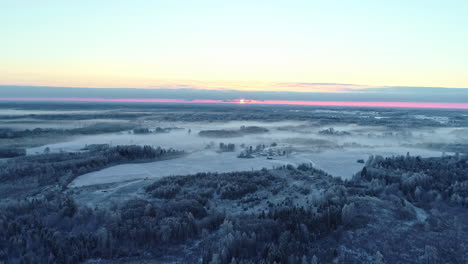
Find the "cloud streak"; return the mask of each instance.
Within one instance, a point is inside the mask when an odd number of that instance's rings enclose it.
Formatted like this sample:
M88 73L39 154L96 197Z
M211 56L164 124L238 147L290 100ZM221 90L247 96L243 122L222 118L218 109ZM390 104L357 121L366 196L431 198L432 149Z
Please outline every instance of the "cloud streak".
M226 101L224 100L214 100L198 99L194 100L178 99L115 99L93 98L0 98L0 101L14 101L57 102L104 102L127 103L178 103L201 104L228 104L251 105L289 105L312 106L329 106L352 107L376 107L399 108L419 108L442 109L468 109L468 103L444 103L422 102L355 102L333 101L300 101L278 100L257 100L239 99Z

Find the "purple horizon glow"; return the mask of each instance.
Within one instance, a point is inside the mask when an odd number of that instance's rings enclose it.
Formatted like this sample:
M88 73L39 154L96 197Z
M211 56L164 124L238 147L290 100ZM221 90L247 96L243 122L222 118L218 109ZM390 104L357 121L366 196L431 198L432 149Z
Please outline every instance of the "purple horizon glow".
M175 103L208 104L212 103L215 104L243 104L266 105L292 105L315 106L336 106L359 107L386 107L409 108L424 108L447 109L468 109L468 103L444 103L422 102L357 102L335 101L298 101L276 100L257 100L239 99L226 101L220 100L212 100L198 99L194 100L178 99L115 99L93 98L0 98L0 101L43 101L66 102L122 102L145 103Z

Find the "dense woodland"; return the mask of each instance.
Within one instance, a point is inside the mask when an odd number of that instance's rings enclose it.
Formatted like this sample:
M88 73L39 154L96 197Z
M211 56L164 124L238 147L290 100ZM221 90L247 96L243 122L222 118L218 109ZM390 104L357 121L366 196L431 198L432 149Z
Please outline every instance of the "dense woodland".
M78 263L89 259L116 260L135 260L158 259L163 263L329 263L334 261L338 263L465 263L468 259L468 211L467 207L468 159L463 156L424 159L417 157L405 156L389 158L375 157L368 160L365 168L351 180L343 182L305 164L298 167L286 166L272 170L226 173L200 173L195 175L167 177L149 184L145 189L147 197L131 200L117 207L94 209L78 204L65 192L50 189L37 198L12 200L3 203L0 212L0 260L9 263ZM118 159L137 159L142 156L151 157L161 152L148 148L120 147L108 152Z
M268 129L262 127L254 126L241 126L239 130L203 130L199 132L199 135L203 137L227 138L232 137L239 137L248 134L254 134L265 133L269 131Z
M466 144L430 143L419 147L462 153L438 158L421 158L407 155L387 158L376 156L366 161L364 169L346 182L306 164L295 167L290 165L267 170L225 173L200 173L193 175L168 177L157 180L142 180L137 193L117 204L93 206L81 202L77 193L85 189L71 189L69 183L80 175L122 163L145 162L177 157L185 154L180 151L142 146L110 146L106 144L92 144L75 153L43 153L31 156L16 157L0 162L0 263L101 263L128 262L232 264L361 263L468 263L468 162ZM89 109L120 109L114 112L90 114L83 113L0 116L5 124L59 120L67 121L116 118L126 122L101 124L75 129L0 129L1 156L8 157L24 155L24 150L16 147L15 143L30 140L41 146L40 137L58 138L67 135L83 135L125 131L141 134L167 132L164 128L152 130L135 126L143 121L253 121L306 121L317 127L331 127L337 124L354 124L368 126L381 126L387 131L377 134L365 130L358 132L371 138L402 138L415 137L409 129L420 128L460 127L457 133L464 134L468 125L468 116L454 110L425 110L353 108L313 108L290 106L253 106L246 108L235 106L173 105L97 105L77 103L62 105L60 109L76 110ZM229 143L209 144L218 152L239 151L241 158L252 158L257 155L288 155L289 150L275 144L246 146ZM207 130L199 136L226 137L269 132L263 127L241 127L236 130ZM292 138L287 142L326 148L335 147L334 143L328 140ZM446 124L435 120L414 118L415 114L442 115L450 117ZM57 107L52 104L28 106L26 102L21 108L49 110ZM344 131L326 130L320 134L333 136Z
M42 188L57 185L64 189L76 176L117 164L132 162L144 162L180 156L183 152L170 149L154 148L150 146L140 146L134 145L109 147L105 145L100 145L88 146L89 151L73 153L47 153L47 148L44 154L35 155L15 158L8 161L0 163L0 197L4 198L13 196L24 197L25 193L41 192Z
M355 180L369 182L373 190L377 191L383 187L394 188L403 194L407 200L421 203L444 200L468 208L468 159L459 155L439 158L428 158L412 157L408 155L394 158L371 157L367 162L367 165L360 174L356 175Z
M199 136L205 137L224 138L235 137L239 137L243 135L240 131L234 130L204 130L199 132Z
M238 158L252 158L260 156L268 156L266 157L271 158L274 156L285 156L290 154L291 152L291 148L289 147L282 146L278 147L278 143L274 142L269 145L270 146L263 144L259 144L255 146L244 146L243 150L239 153Z
M327 129L321 130L318 132L320 135L333 136L347 136L351 135L351 133L346 131L342 131L336 130L333 128L329 128Z
M26 155L26 151L25 149L15 148L0 148L0 158L9 158L21 156L25 156Z
M461 114L460 110L440 109L433 110L429 109L376 108L366 107L362 108L356 107L351 111L346 107L318 107L296 106L273 106L251 105L247 108L236 105L201 105L179 104L175 105L163 104L107 104L77 103L69 104L46 102L48 103L32 103L23 102L19 105L15 103L1 102L0 109L45 110L85 110L111 111L106 113L76 113L54 114L0 115L0 119L14 121L27 119L42 120L77 120L108 119L135 120L139 118L144 118L148 120L163 121L189 122L204 121L210 122L223 121L256 121L260 120L268 122L273 121L312 121L320 125L332 125L338 123L351 123L361 125L372 125L389 127L393 129L400 129L422 127L468 127L468 116ZM450 116L449 122L444 124L430 119L417 119L413 116L419 114L433 116ZM382 116L387 118L373 118Z
M133 133L136 134L152 134L152 133L156 134L161 133L169 133L173 130L183 130L183 128L171 127L157 127L153 129L147 128L137 128L132 130Z
M29 137L42 136L46 135L49 136L56 134L57 135L84 135L106 133L118 132L131 129L134 125L130 123L98 123L93 125L78 128L68 129L44 128L40 128L21 130L15 130L7 128L0 128L0 139L8 139Z

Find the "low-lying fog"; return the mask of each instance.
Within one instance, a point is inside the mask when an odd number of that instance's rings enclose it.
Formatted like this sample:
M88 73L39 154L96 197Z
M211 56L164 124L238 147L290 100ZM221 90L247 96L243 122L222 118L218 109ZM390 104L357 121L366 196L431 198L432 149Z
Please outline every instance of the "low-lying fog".
M172 175L182 175L200 172L223 172L243 170L254 170L288 164L312 163L317 167L335 176L349 178L364 166L361 160L366 160L371 155L379 155L386 156L411 154L425 157L441 156L443 152L414 147L414 144L433 142L458 142L463 139L463 133L459 133L459 129L443 128L409 131L390 131L383 127L372 127L352 125L342 125L319 127L307 122L246 122L200 123L160 122L144 121L140 126L152 129L159 128L176 128L167 133L134 134L130 131L118 133L87 136L82 136L67 142L52 144L27 150L28 154L42 153L47 146L53 152L70 151L79 151L87 145L97 144L123 145L128 144L149 145L186 151L187 155L180 158L143 164L120 165L80 176L70 186L72 187L162 177ZM226 138L201 137L198 133L203 130L239 130L241 126L256 126L268 129L267 133L245 134L241 136ZM252 158L237 158L242 150L262 144L266 147ZM219 143L235 143L235 150L231 152L220 152Z
M143 126L151 129L156 127L169 128L181 128L172 130L170 133L134 134L127 132L99 135L83 136L71 141L53 144L36 148L27 149L29 154L33 154L37 152L42 152L45 147L49 147L53 151L77 151L90 144L108 144L115 145L130 144L149 145L184 150L190 152L202 150L209 144L229 143L250 145L280 143L290 145L296 150L315 152L324 148L353 147L383 147L398 146L409 144L429 143L436 142L455 143L465 139L464 133L460 133L461 128L441 128L409 131L389 131L388 128L351 125L332 125L324 127L318 127L306 122L236 122L214 123L184 123L174 122L166 123L144 121ZM242 126L257 126L267 128L269 133L249 134L237 137L223 138L202 137L197 134L203 130L237 130ZM339 132L346 131L351 135L320 135L319 131L331 128Z

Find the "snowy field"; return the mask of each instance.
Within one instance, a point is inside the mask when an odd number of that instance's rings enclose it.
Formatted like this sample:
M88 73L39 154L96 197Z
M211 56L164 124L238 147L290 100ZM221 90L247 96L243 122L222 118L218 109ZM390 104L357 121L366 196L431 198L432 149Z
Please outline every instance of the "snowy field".
M362 169L363 163L357 163L358 159L367 160L370 155L390 156L411 154L424 157L441 156L442 152L406 147L401 147L402 144L429 142L443 138L447 140L458 137L451 128L442 128L436 131L417 131L407 139L396 137L385 137L381 135L388 131L380 127L375 127L351 125L343 125L333 126L335 130L350 132L349 136L325 136L318 133L323 127L318 127L306 122L239 122L209 123L182 123L174 122L164 123L147 121L143 125L150 128L161 127L175 127L180 128L167 133L136 135L129 132L74 137L71 141L52 144L35 148L27 149L27 154L31 155L43 152L47 146L51 152L72 152L79 151L87 145L94 144L127 145L148 145L187 151L187 156L174 159L142 164L125 164L112 167L80 176L71 183L69 187L76 187L160 178L172 175L187 175L202 172L225 172L255 170L288 164L297 165L303 163L312 163L315 167L323 170L333 175L347 179ZM272 160L265 157L258 157L251 159L241 159L237 157L241 150L241 145L254 146L261 144L268 146L274 142L286 146L293 151L291 155L285 156L275 156ZM198 132L202 130L217 129L238 129L242 126L259 126L267 128L270 132L259 134L251 134L233 138L208 138L199 136ZM236 143L236 151L220 153L216 152L219 143ZM205 149L211 143L214 149ZM321 142L325 142L325 146L320 146ZM370 132L373 136L369 137Z
M289 164L296 165L303 163L312 163L315 167L323 170L334 176L338 176L347 179L362 169L363 164L357 162L358 158L366 160L371 155L393 156L394 155L405 155L408 151L412 155L419 155L423 157L442 156L441 152L419 149L390 147L392 148L369 148L330 150L317 153L307 153L293 154L288 157L279 157L269 160L264 157L259 157L251 159L243 159L237 158L237 153L231 152L219 153L208 150L196 152L180 158L140 164L127 164L114 166L95 172L88 173L78 177L68 187L79 187L99 184L103 184L148 179L154 179L174 175L188 175L200 172L225 172L255 170Z
M352 148L337 150L329 150L317 153L300 154L297 156L305 160L310 160L316 168L323 170L330 174L344 179L348 179L363 168L364 164L356 162L359 158L365 161L371 156L375 156L379 155L384 157L388 157L400 155L405 155L408 151L412 156L431 157L440 157L443 153L439 151L413 148L399 147L379 147L375 148Z
M185 157L148 163L119 165L107 168L100 171L90 173L80 176L71 183L69 187L77 187L89 185L109 183L149 178L153 179L173 175L188 175L203 172L227 172L238 171L255 170L263 168L271 168L275 166L290 164L295 164L309 161L304 158L298 157L291 158L281 157L271 160L264 158L243 159L237 158L237 153L231 152L218 153L210 150L206 150L189 154Z

